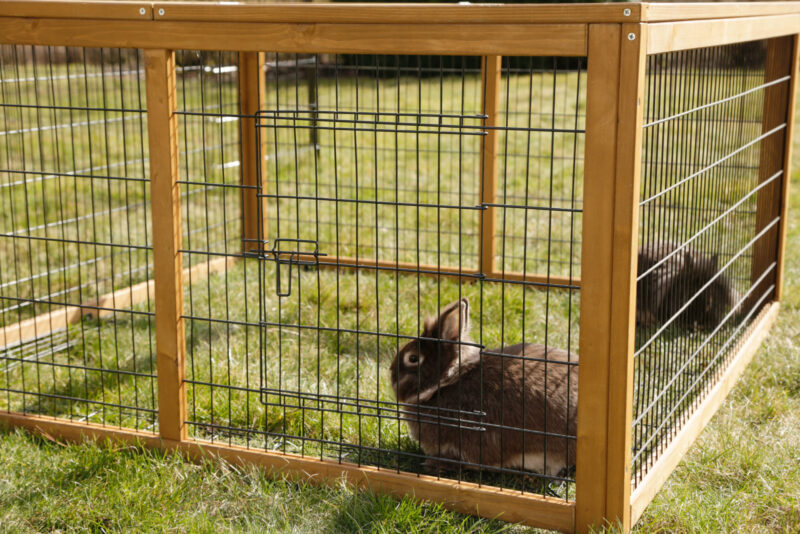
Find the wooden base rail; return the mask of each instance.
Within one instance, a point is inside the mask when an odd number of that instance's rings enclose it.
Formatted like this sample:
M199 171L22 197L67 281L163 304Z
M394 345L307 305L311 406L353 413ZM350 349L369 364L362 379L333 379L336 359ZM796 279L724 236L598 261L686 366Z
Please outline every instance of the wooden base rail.
M747 332L747 340L737 352L728 367L711 390L667 447L660 453L659 458L631 494L631 514L632 524L637 521L647 506L666 481L691 446L719 408L760 347L778 317L779 303L773 301L764 308Z
M157 435L123 428L73 422L55 418L16 413L0 412L0 420L11 427L24 429L55 439L73 442L93 441L98 442L109 440L117 443L138 444L148 448L179 452L194 461L219 459L239 465L257 465L272 473L285 474L301 480L334 485L344 480L353 486L400 497L408 495L416 499L440 502L447 508L465 513L565 532L574 532L574 503L556 498L449 480L427 475L420 475L352 464L201 441L174 441L161 439Z
M113 315L116 310L127 308L154 298L155 294L154 280L149 280L103 295L96 299L84 302L79 305L66 305L57 310L38 315L0 329L0 350L13 344L42 336L76 323L86 316L95 316L103 318ZM225 271L236 261L236 257L219 257L183 270L184 276L194 281L202 279L211 274Z

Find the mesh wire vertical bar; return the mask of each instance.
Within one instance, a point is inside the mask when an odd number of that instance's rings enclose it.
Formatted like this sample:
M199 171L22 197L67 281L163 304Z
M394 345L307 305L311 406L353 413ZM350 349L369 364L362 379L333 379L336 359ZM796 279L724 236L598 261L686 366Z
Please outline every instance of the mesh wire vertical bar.
M186 276L188 422L191 437L408 472L430 472L446 478L508 486L527 493L555 493L569 502L574 494L573 475L551 467L557 461L549 456L534 482L525 478L537 466L488 448L486 459L451 460L446 442L434 453L420 450L408 433L408 405L394 400L389 364L400 347L419 336L428 314L435 314L460 297L471 298L474 331L484 330L486 359L504 360L510 368L523 358L532 369L545 358L506 354L495 346L523 341L569 348L577 345L577 309L569 303L577 294L577 279L549 283L545 274L533 281L516 272L540 268L526 257L537 243L546 265L547 236L532 224L507 226L517 264L507 276L479 274L480 175L481 139L486 135L481 110L480 58L463 57L303 55L266 53L263 104L257 114L243 113L238 101L246 63L224 53L180 52L178 75L184 253L190 258L234 259L223 272L199 280ZM559 228L580 216L582 163L566 161L583 146L581 61L509 57L497 91L502 103L493 136L503 139L503 151L494 156L504 170L505 199L491 202L509 213L509 219L552 209ZM241 166L242 149L233 155L230 141L251 118L255 119L262 159L260 203L268 220L258 253L242 255L235 243L242 214L235 194L246 188L222 170ZM524 200L525 182L540 183L529 170L548 158L552 145L540 142L555 135L563 160L543 182L558 184L552 191L573 191L570 209L544 198L534 205ZM460 427L467 437L482 428L474 413L443 409L435 420L443 433ZM499 419L488 428L522 433L531 444L546 434L551 444L574 441L574 434L551 428L517 429ZM546 363L552 373L576 367L578 361L562 362ZM540 119L532 102L548 102L548 113ZM539 299L531 289L550 287L554 292ZM485 278L484 287L462 283Z
M751 336L751 326L774 295L778 254L778 229L781 224L785 135L793 39L788 37L789 51L778 68L773 44L760 41L649 56L648 65L642 195L640 201L639 253L637 283L637 334L633 436L634 487L638 486L730 365L734 356Z
M152 277L146 149L142 147L146 122L142 56L135 50L13 46L0 46L0 161L2 215L0 245L10 265L0 270L0 343L2 410L14 412L34 412L77 421L129 427L147 431L157 430L153 340L153 311L148 282Z

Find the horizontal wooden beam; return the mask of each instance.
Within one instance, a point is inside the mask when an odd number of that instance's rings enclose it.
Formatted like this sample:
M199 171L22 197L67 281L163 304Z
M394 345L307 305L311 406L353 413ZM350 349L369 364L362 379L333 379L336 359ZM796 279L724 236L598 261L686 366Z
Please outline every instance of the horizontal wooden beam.
M800 13L800 2L713 2L679 3L658 2L641 4L641 20L650 22L665 21L692 20L731 18L761 16Z
M648 55L682 50L724 45L796 34L800 28L800 14L782 15L696 21L648 24L649 32L647 47Z
M266 23L241 22L237 23L158 21L109 21L99 25L96 20L43 18L37 19L2 17L0 21L0 43L38 45L105 47L185 49L199 50L264 51L288 53L418 54L467 55L497 54L502 55L581 56L586 55L586 24L580 24L392 24Z
M767 305L750 328L747 340L737 352L727 369L671 442L659 455L658 459L648 471L646 476L640 481L631 495L631 519L634 524L674 470L699 435L719 408L760 347L778 316L779 305L776 301Z
M163 440L151 433L87 423L79 423L48 417L15 413L0 412L0 421L5 421L9 426L21 428L57 439L74 442L111 440L126 443L141 444L150 448L175 451L185 454L192 460L221 459L239 465L253 464L261 467L271 474L285 474L293 478L319 484L337 485L343 480L354 486L399 497L410 496L417 499L441 502L445 507L465 513L565 532L574 532L574 504L561 499L457 481L335 461L202 441L177 441Z
M125 20L153 20L153 8L151 2L120 1L70 1L36 0L3 0L0 4L0 16L19 17L41 17L74 19L78 18L106 20L112 19Z
M43 336L78 322L85 316L95 316L103 318L113 315L118 310L129 308L154 297L154 286L153 279L105 294L96 299L84 302L78 305L66 305L57 310L35 316L0 329L0 349L19 342ZM205 278L210 273L223 272L235 262L236 257L218 257L183 270L185 278L192 277L192 281Z
M316 22L372 24L408 24L421 25L458 23L479 24L524 24L614 22L638 21L641 4L560 4L516 5L398 4L365 3L341 4L253 4L223 5L199 2L174 3L158 2L154 4L156 20L208 21L231 22L274 22L307 23Z
M340 23L349 24L532 24L563 23L624 23L680 21L749 17L800 13L800 2L770 2L626 3L588 4L485 5L368 3L336 4L308 4L288 3L256 4L224 2L167 2L39 0L4 0L0 5L0 16L45 18L146 20L200 22Z

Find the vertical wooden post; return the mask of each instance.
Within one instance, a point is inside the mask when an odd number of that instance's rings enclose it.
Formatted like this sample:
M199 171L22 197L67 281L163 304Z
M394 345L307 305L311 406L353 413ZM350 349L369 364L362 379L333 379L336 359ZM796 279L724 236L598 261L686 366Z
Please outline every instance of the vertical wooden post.
M777 261L776 269L755 288L751 302L757 301L770 285L775 284L774 300L780 300L782 295L786 225L791 164L792 134L798 64L797 36L787 36L768 40L765 68L765 84L791 74L791 80L773 85L765 89L762 122L762 132L766 133L784 124L785 128L770 135L761 142L759 182L766 181L782 170L782 176L757 192L756 234L762 231L780 215L781 221L766 233L754 244L751 280L755 282Z
M576 476L576 526L579 533L607 523L619 525L625 531L630 529L630 473L635 315L636 264L638 237L638 212L646 33L646 26L638 24L594 24L589 30L586 143L585 155L581 285L581 309L578 418L578 449Z
M266 219L266 203L264 197L259 197L259 193L265 192L266 175L265 144L265 135L258 136L256 130L256 119L249 117L240 117L241 163L240 167L242 188L241 193L242 251L246 253L261 248L261 240L266 239L267 232ZM239 84L240 114L245 115L255 115L262 107L265 101L265 85L264 74L265 54L261 52L240 52L239 57ZM260 140L261 146L257 146ZM260 182L262 187L258 188Z
M481 77L482 81L482 111L487 117L483 122L483 126L488 127L487 134L483 138L480 166L481 172L481 203L495 204L497 199L498 145L498 130L492 128L499 125L498 113L500 104L500 93L502 56L491 55L482 57ZM481 252L479 262L479 272L490 276L496 272L495 264L496 250L496 207L490 206L482 211L480 228L481 240Z
M180 209L180 188L178 182L178 137L176 107L175 62L174 52L166 50L145 50L149 145L155 296L159 432L162 439L178 441L186 439L185 338L183 311L182 257L180 252L182 231Z

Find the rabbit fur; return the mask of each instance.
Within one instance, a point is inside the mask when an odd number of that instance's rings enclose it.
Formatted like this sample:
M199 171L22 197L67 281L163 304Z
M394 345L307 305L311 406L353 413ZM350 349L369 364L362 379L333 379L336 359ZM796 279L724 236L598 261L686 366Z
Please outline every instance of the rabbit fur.
M418 440L424 453L439 460L429 459L428 467L456 468L456 462L466 462L471 467L492 467L515 468L554 475L573 466L575 461L575 440L519 431L523 429L568 436L576 436L578 367L564 362L578 363L578 357L564 350L526 343L481 352L469 336L469 301L463 298L444 307L439 316L426 319L421 337L411 341L401 348L391 364L391 383L412 437Z
M644 273L663 260L667 259L637 283L636 322L643 327L664 323L669 320L693 297L699 294L674 322L680 327L707 330L715 328L732 308L739 304L740 296L724 273L719 274L717 255L709 257L689 247L672 254L680 246L674 243L659 241L640 248L638 254L638 273Z

